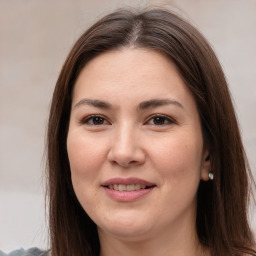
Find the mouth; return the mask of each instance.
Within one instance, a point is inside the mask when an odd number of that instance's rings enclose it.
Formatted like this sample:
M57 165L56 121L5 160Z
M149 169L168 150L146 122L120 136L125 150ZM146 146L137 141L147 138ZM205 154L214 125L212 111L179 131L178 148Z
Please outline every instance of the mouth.
M101 185L105 190L109 197L116 201L123 202L129 202L137 200L149 194L156 186L157 185L141 179L135 178L125 178L127 179L119 178L114 178L105 182Z
M143 184L127 184L129 185L121 184L112 184L104 187L108 187L106 188L117 191L135 191L143 189L148 189L154 187L154 185L150 186L147 186Z

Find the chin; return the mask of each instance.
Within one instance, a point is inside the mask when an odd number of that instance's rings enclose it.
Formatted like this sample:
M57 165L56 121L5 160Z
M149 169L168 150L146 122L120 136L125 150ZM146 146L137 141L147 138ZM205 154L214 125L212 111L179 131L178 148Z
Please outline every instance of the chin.
M149 225L148 225L139 218L136 219L132 218L124 218L125 217L118 219L119 218L114 218L110 221L108 221L107 225L102 225L102 226L98 228L99 232L103 232L119 238L119 239L123 239L129 241L138 241L139 238L143 238L147 234L149 234L149 229L150 231Z

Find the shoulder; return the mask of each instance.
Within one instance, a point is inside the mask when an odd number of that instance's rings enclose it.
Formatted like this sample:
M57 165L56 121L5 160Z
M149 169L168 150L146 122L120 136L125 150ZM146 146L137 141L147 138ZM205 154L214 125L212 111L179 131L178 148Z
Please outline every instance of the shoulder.
M37 248L31 248L27 250L21 249L13 251L7 254L3 252L0 249L0 256L51 256L50 252L48 249L47 251L41 250Z

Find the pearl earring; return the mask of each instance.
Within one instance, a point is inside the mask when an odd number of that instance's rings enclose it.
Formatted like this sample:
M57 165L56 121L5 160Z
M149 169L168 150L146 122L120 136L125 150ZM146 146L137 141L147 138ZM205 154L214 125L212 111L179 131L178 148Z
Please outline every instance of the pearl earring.
M210 168L208 175L209 179L212 180L214 179L214 174L213 174L211 169Z

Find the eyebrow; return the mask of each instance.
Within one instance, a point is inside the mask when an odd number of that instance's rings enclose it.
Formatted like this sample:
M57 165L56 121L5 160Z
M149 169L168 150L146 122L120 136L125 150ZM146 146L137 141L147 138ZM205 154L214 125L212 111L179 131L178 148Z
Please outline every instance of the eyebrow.
M79 107L81 105L90 105L98 108L105 109L109 109L113 106L112 105L106 102L96 99L86 99L86 98L81 100L73 107L75 108Z
M177 101L172 99L154 99L146 101L140 103L139 105L139 109L145 109L152 108L165 105L169 105L171 104L179 107L183 109L184 109L183 105Z
M183 109L184 109L183 105L177 101L172 99L152 99L150 100L144 101L139 104L138 109L139 110L143 110L145 109L157 107L165 105L169 105L171 104L179 107ZM90 105L97 108L106 109L111 109L112 107L112 105L111 104L101 100L95 99L89 99L85 98L81 100L73 107L76 108L82 105Z

